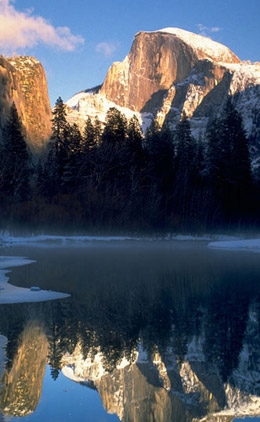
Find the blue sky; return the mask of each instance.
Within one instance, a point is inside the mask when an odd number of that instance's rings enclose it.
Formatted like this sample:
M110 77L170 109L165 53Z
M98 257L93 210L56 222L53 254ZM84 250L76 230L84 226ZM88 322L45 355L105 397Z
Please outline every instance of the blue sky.
M49 92L52 105L60 95L65 101L75 93L102 83L109 67L115 61L121 61L129 52L135 33L141 30L151 31L169 27L176 27L207 36L228 46L243 60L260 61L260 0L219 0L218 2L205 0L92 0L0 0L0 54L7 56L15 54L23 54L35 56L44 66L48 80Z

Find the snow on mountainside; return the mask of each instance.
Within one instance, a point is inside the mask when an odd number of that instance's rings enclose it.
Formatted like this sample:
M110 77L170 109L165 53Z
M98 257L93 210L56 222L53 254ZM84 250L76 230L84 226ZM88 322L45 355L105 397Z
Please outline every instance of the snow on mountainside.
M260 97L260 63L254 63L242 62L238 64L228 64L227 67L230 71L232 75L232 80L230 86L229 94L233 96L237 111L242 115L243 119L244 129L249 136L259 130L259 123Z
M99 93L81 91L72 97L66 102L67 107L67 118L70 123L77 123L80 128L83 129L87 116L94 120L96 116L101 123L105 123L107 113L109 109L115 107L128 119L129 119L135 115L138 119L144 132L149 126L152 120L153 116L148 113L141 114L130 109L125 107L121 107L109 100L103 95Z
M240 62L240 60L229 48L222 44L214 41L210 38L177 28L165 28L156 32L170 33L169 34L175 35L195 50L199 57L199 58L204 59L207 57L216 61L231 62Z
M103 95L98 93L91 92L87 92L81 91L83 92L78 93L72 97L66 102L67 106L78 113L84 118L86 115L92 117L97 116L101 122L105 121L106 114L109 108L113 107L117 107L127 118L131 118L135 113L131 110L127 108L117 106L114 102L110 101Z

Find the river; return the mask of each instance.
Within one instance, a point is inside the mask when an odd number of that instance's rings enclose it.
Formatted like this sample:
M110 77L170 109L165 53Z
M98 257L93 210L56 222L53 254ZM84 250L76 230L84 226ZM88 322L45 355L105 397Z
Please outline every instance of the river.
M146 422L172 422L219 421L228 422L248 416L260 421L260 254L247 251L209 249L207 241L147 240L94 240L87 242L50 242L2 247L0 254L6 257L26 257L30 263L12 268L8 275L10 284L21 287L39 286L41 290L50 290L69 294L69 298L54 300L0 305L0 421L74 422L78 421L97 422L103 421Z

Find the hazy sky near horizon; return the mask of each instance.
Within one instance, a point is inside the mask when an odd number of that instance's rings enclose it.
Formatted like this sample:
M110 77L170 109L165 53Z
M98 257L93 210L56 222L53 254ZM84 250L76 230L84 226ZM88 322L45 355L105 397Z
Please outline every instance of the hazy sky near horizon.
M226 45L243 60L260 61L260 27L259 23L260 9L260 0L220 0L216 2L205 0L107 0L51 0L0 0L0 53L5 56L16 55L32 55L41 61L46 72L52 106L59 95L65 101L78 92L102 83L111 64L115 61L122 61L130 50L135 34L139 31L153 31L168 27L176 27L207 36Z

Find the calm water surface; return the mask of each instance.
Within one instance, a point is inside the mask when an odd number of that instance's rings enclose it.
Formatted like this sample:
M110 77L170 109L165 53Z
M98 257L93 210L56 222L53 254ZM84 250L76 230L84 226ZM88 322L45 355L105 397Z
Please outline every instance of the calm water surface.
M11 269L9 283L24 287L37 286L46 289L70 293L70 299L27 304L0 305L0 346L7 342L0 355L1 384L0 391L0 421L29 421L52 422L76 421L99 422L103 421L148 422L236 421L245 416L253 416L259 420L260 412L260 254L244 252L209 250L205 242L156 241L152 242L125 241L121 242L91 242L72 246L55 244L2 248L0 254L8 256L23 256L37 261L32 264Z

